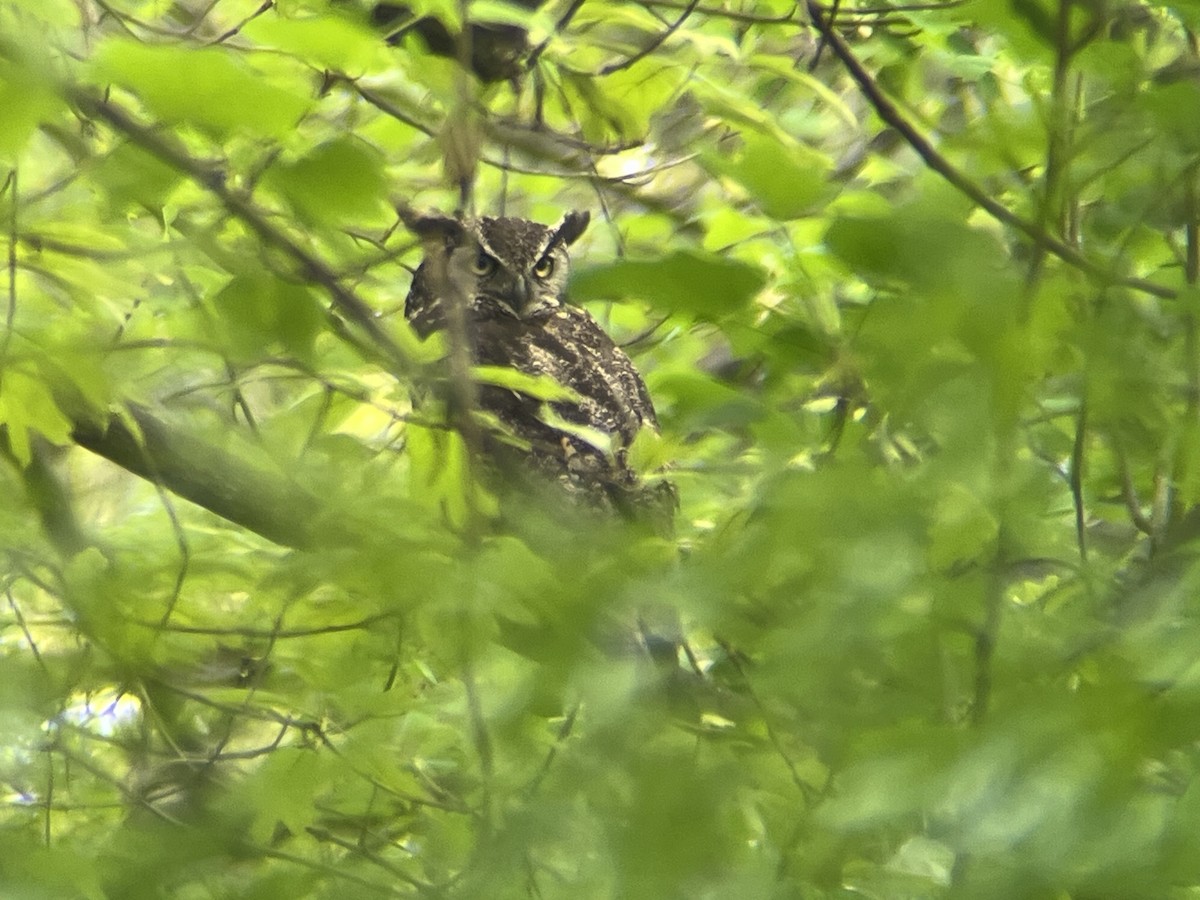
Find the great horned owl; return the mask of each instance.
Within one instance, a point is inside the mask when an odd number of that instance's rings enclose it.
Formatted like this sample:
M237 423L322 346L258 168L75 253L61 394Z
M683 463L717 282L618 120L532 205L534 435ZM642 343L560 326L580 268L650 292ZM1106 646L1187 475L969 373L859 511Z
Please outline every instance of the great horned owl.
M659 429L655 412L644 382L628 356L611 339L588 312L566 302L565 291L570 263L567 248L582 234L590 219L586 212L569 212L553 227L518 218L454 218L438 215L420 215L405 211L406 222L426 243L426 258L416 272L404 310L415 330L423 337L446 326L446 303L464 303L466 336L474 364L506 367L531 376L545 376L572 392L572 399L547 402L520 391L487 384L479 385L478 405L501 423L503 433L489 436L487 452L505 461L515 460L592 504L630 513L648 512L660 522L675 509L674 488L667 483L643 484L628 462L628 449L641 428ZM437 266L430 260L442 253Z

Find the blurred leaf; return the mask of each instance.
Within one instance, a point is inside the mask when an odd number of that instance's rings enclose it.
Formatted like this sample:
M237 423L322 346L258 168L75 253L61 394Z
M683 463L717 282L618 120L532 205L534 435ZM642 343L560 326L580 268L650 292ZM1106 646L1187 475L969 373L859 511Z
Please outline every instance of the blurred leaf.
M52 82L41 73L27 66L21 66L0 57L0 108L5 112L0 118L0 158L14 163L39 124L52 118L65 107L54 89Z
M713 171L737 181L744 187L766 215L779 219L791 219L806 215L830 196L832 191L827 181L831 164L825 156L800 144L787 145L772 137L754 132L744 132L742 151L732 159L723 154L709 153L705 155L705 164Z
M22 465L28 465L31 459L31 437L39 435L54 443L63 444L70 443L72 424L59 408L49 388L42 380L16 368L9 368L0 373L0 424L6 425L12 453Z
M753 398L703 373L685 369L661 372L657 375L655 383L660 402L671 404L673 415L679 420L681 427L699 427L736 428L757 420L764 414L763 406Z
M464 527L473 508L485 516L496 515L496 499L479 483L473 480L473 473L462 437L457 431L436 429L410 424L406 432L410 459L410 484L413 499L427 509L443 516L456 530Z
M94 79L113 81L136 92L156 114L170 121L194 124L220 137L242 132L259 136L281 138L293 129L309 107L309 100L287 87L262 78L238 56L219 48L189 48L149 45L129 40L109 39L101 46L92 64Z
M581 398L575 391L562 385L545 375L533 376L505 366L476 365L471 368L472 375L478 382L515 391L537 399L549 401L577 401Z
M461 27L461 8L457 0L417 0L409 4L414 17L431 16L440 20L448 28L456 30Z
M0 7L0 148L20 177L0 175L0 217L13 253L8 269L0 425L19 459L0 474L0 881L3 898L314 898L386 895L508 898L1187 897L1200 887L1194 832L1200 819L1200 564L1197 292L1188 286L1196 209L1197 3L970 2L868 15L845 4L842 37L876 83L972 186L1076 248L1105 279L1047 252L973 202L881 120L842 60L803 29L803 9L787 0L685 9L601 0L561 5L441 0L380 4L377 18L433 17L453 36L465 17L528 27L537 65L513 84L479 82L412 32L392 45L361 25L374 1L105 2L13 0ZM662 435L643 429L626 454L644 478L676 481L681 506L670 538L535 487L492 496L488 460L473 460L440 401L445 335L419 339L402 311L422 249L397 227L390 200L453 210L460 186L473 188L473 212L549 221L588 205L598 221L574 246L574 293L636 359L662 419ZM97 86L233 192L225 197L134 146L121 126L66 108L60 84ZM296 246L363 298L414 369L398 378L337 325ZM570 395L551 380L480 368L481 389L523 392L556 428L612 452L608 433L562 421ZM236 491L255 529L305 540L292 549L195 505ZM111 423L100 448L128 470L68 442L77 419ZM476 409L477 424L503 442L503 424ZM1126 275L1179 291L1161 298Z
M885 218L836 218L824 236L828 246L850 269L868 277L903 280L928 289L968 292L973 288L984 294L998 277L1009 274L1003 271L1006 260L1001 247L991 235L966 226L957 220L957 210L942 210L907 209Z
M376 68L384 63L383 44L372 31L340 15L318 15L292 18L276 14L255 17L241 31L250 40L285 51L329 69L352 75Z
M170 191L182 181L182 175L177 170L131 143L121 143L95 165L94 175L96 186L105 192L114 206L144 206L154 209L161 209Z
M308 220L337 223L359 222L376 218L383 208L386 188L382 157L371 145L351 138L338 138L323 144L295 162L278 165L269 171L266 182L285 196L301 216Z
M628 450L628 463L634 471L648 475L660 470L669 465L672 459L672 450L663 439L660 433L649 427L643 427L638 432Z
M514 25L530 30L551 33L554 29L554 19L544 10L537 8L530 8L530 3L510 2L503 0L472 0L470 7L471 21Z
M933 510L933 520L930 526L930 539L929 556L931 565L939 569L947 569L964 562L984 559L992 552L999 533L999 524L981 500L961 485L947 485L944 493L939 498Z
M212 304L229 346L238 356L247 359L256 359L273 346L279 346L303 358L311 352L313 342L324 320L319 304L306 288L290 284L263 273L236 276L212 298Z
M9 833L4 847L0 851L0 886L8 896L18 900L43 900L52 896L70 896L90 900L102 900L106 897L100 869L95 860L63 848L46 847L43 841L34 841L31 835L18 833Z
M634 298L646 301L668 312L688 314L704 318L716 318L737 313L750 303L766 282L766 274L756 266L735 260L692 250L676 250L661 258L653 260L618 260L607 264L588 266L573 273L571 284L572 296L578 300L589 300Z
M601 429L581 424L571 420L558 413L550 404L544 404L539 412L539 419L551 427L585 442L610 457L614 454L616 449L613 436Z
M243 784L240 800L254 816L249 835L256 841L264 843L272 840L277 826L281 825L293 834L302 834L319 816L314 802L321 800L324 774L321 755L311 749L281 748L259 766L252 779Z
M1200 126L1195 117L1186 114L1185 110L1200 103L1200 85L1189 79L1152 87L1142 95L1141 101L1163 131L1174 136L1186 151L1195 152L1200 146Z
M78 8L69 0L11 0L12 6L21 9L24 14L35 17L39 21L61 27L70 27L76 24L78 20Z

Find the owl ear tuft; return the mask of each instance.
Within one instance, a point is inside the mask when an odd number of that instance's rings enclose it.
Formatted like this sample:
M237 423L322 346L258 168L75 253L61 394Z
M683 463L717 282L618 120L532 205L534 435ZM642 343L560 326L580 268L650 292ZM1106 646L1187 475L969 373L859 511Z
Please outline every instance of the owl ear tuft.
M422 241L443 243L449 246L455 246L462 243L465 233L465 227L461 219L436 212L419 212L406 205L402 204L397 206L397 212L407 228Z
M572 211L567 213L555 229L555 235L551 242L551 245L560 243L565 246L571 245L582 235L590 221L590 212L585 211Z

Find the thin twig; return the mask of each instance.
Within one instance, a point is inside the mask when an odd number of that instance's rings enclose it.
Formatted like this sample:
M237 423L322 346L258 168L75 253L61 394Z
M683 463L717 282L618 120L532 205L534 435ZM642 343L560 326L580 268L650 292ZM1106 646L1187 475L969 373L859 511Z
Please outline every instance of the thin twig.
M275 5L274 0L263 0L259 7L252 13L241 21L214 39L210 43L214 45L222 43L239 34L244 27L255 19L272 9Z
M0 341L0 385L2 382L7 363L13 332L17 302L17 287L16 283L17 263L17 248L19 221L18 170L14 167L10 172L0 193L7 189L10 193L10 213L7 262L8 286L4 333Z
M170 624L163 626L160 622L128 618L123 620L128 624L172 633L224 637L237 637L249 640L258 640L300 638L338 634L351 631L368 629L373 625L386 620L396 618L399 614L395 612L386 612L368 616L353 622L310 627L303 627L260 629L249 627L217 627Z
M157 475L153 480L155 490L170 522L173 535L180 555L180 559L172 591L160 620L160 627L167 625L180 597L190 566L191 554L186 532L181 523L173 501L167 487ZM154 462L148 456L146 462L149 469L154 467Z
M1087 563L1086 522L1086 511L1083 488L1083 472L1086 460L1085 451L1088 428L1086 400L1080 406L1076 419L1076 426L1069 468L1069 482L1073 505L1078 552L1082 562Z
M526 65L531 69L535 67L540 57L550 43L554 36L561 34L566 28L582 6L586 0L573 0L570 5L559 18L551 34L531 51L528 57Z
M708 17L746 24L759 25L773 25L786 24L795 20L795 7L785 15L775 16L763 16L730 10L726 10L715 7L697 5L694 11ZM689 4L667 0L641 0L641 5L659 7L678 10L686 8Z
M28 625L20 608L15 599L9 586L5 591L8 602L18 626L31 651L33 657L40 667L48 673L48 668L30 631Z
M990 706L993 684L992 664L999 635L1004 601L1003 579L999 571L1004 542L1002 533L997 556L987 589L984 620L975 633L975 673L973 697L970 713L970 722L977 727L985 721Z
M931 169L998 221L1020 232L1066 263L1102 283L1119 285L1165 299L1176 299L1178 291L1145 279L1117 275L1106 266L1093 260L1051 235L1038 225L1021 217L994 199L937 151L885 94L855 55L846 41L822 16L818 5L808 0L808 6L814 25L840 60L881 119L896 130Z
M1114 442L1114 450L1116 454L1121 478L1121 490L1122 498L1131 521L1138 530L1149 536L1154 535L1154 525L1150 517L1145 514L1142 508L1142 503L1135 486L1130 463L1127 455L1119 442Z
M436 886L418 879L356 842L339 837L326 829L315 826L309 826L304 830L317 841L329 843L351 852L355 856L366 860L382 869L392 877L402 881L418 891L421 896L440 897L444 895Z
M548 774L562 746L572 731L581 706L577 701L565 717L558 730L554 742L548 751L538 771L526 787L524 793L527 799L535 794Z
M482 822L485 836L490 834L493 823L492 794L495 771L494 750L480 699L471 649L465 649L463 656L463 672L462 677L466 698L473 743L480 762L481 782L481 798ZM464 612L463 618L464 627L470 628L468 617ZM465 640L463 644L469 644L470 640Z
M898 12L924 12L945 10L964 5L968 0L945 0L941 2L902 4L873 7L860 7L847 11L859 15L883 15ZM826 10L834 9L839 4L835 2L831 8L818 3L809 4L819 9Z
M699 0L691 0L677 19L663 31L657 34L653 40L638 52L623 60L609 64L601 68L598 74L603 77L630 67L653 53L678 30L697 8Z
M263 212L246 197L231 189L222 178L193 157L180 145L170 138L134 120L130 114L110 101L101 99L81 88L71 86L64 88L68 98L88 116L104 120L138 146L185 175L202 188L213 194L227 211L250 228L268 245L280 250L300 267L301 274L320 285L330 297L336 310L369 336L376 351L396 374L411 374L413 367L398 346L382 327L368 304L343 284L327 263L305 249L286 233L274 226Z
M811 804L816 799L814 789L803 779L795 762L785 747L777 729L772 723L772 713L755 688L743 663L741 654L730 643L719 639L718 643L726 655L727 660L737 672L743 688L758 710L764 724L769 742L787 769L791 779L799 794L806 802Z

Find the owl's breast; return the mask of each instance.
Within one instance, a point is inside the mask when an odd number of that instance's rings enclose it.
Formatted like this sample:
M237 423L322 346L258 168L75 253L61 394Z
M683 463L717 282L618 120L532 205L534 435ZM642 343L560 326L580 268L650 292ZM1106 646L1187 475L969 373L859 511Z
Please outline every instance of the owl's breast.
M480 364L506 366L529 375L548 377L575 393L580 399L553 403L555 412L569 422L597 429L614 438L618 447L628 446L643 426L657 427L657 420L645 385L627 355L620 349L587 312L576 307L561 307L536 320L490 319L475 322L473 341L476 359ZM523 405L536 414L541 402L525 397Z

